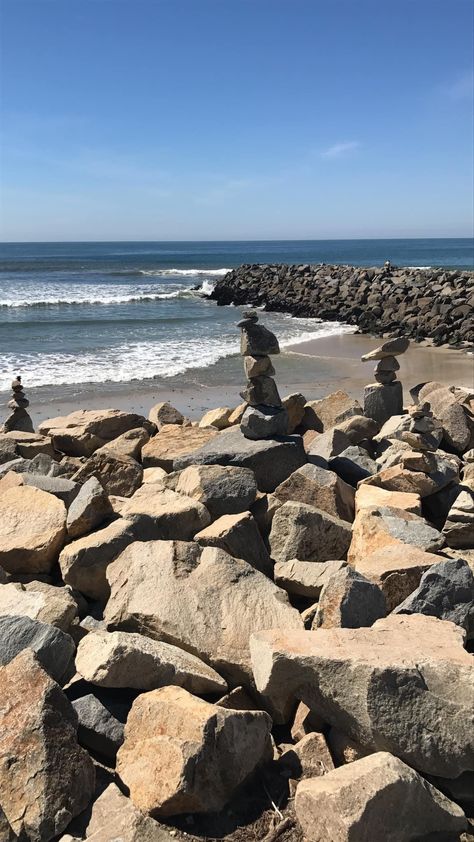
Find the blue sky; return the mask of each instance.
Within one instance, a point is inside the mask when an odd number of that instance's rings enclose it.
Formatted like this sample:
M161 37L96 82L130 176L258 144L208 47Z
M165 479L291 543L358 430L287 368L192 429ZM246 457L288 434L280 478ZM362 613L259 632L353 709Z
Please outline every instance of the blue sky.
M472 236L473 198L473 0L0 0L2 49L1 86L1 126L2 240L219 239L456 236Z

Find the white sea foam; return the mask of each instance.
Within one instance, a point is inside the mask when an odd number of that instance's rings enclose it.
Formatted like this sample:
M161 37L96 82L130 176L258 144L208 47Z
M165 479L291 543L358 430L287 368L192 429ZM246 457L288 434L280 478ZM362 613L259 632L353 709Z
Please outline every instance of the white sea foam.
M141 275L152 276L161 276L165 277L170 276L196 277L203 276L207 276L216 277L223 276L229 272L230 268L208 269L199 269L195 268L187 269L169 268L171 269L143 270L139 270Z

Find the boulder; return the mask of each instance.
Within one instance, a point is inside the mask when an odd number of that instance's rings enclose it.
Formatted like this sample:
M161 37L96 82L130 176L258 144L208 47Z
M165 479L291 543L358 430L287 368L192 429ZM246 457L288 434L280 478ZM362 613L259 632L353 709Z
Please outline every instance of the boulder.
M273 378L265 375L261 375L247 381L246 387L240 392L240 396L252 407L258 407L262 405L266 407L281 407L282 403L276 384ZM283 434L288 433L286 428Z
M74 664L75 646L71 637L54 626L31 619L25 616L6 615L0 617L0 665L5 666L21 652L26 649L33 651L44 669L57 683L63 685L74 675Z
M325 584L320 594L317 612L312 625L313 629L320 628L356 628L372 626L375 621L386 616L387 611L385 597L379 587L351 567L344 567L333 574Z
M313 429L319 432L327 431L336 425L355 415L362 415L363 411L361 406L357 400L355 400L342 390L339 390L326 396L322 399L310 401L306 403L303 421L303 426L307 429Z
M432 565L423 573L418 586L409 596L394 609L393 614L423 614L436 617L442 620L448 620L465 629L468 638L474 636L474 575L468 563L461 559L453 559L440 561Z
M458 468L447 459L441 459L437 461L438 468L428 474L421 471L408 469L400 463L382 469L375 475L364 480L364 484L382 487L390 491L419 494L423 498L437 492L454 481L457 482L459 475Z
M265 576L243 561L233 558L221 549L207 547L201 553L197 544L166 541L131 544L107 570L111 595L104 612L109 628L140 632L156 640L162 640L185 649L208 663L233 684L248 683L250 672L249 637L253 630L275 627L303 628L299 613L290 606L286 594Z
M64 503L67 508L74 500L79 490L79 485L72 480L67 478L33 473L27 469L22 475L23 485L33 487L41 490L56 497Z
M122 508L122 516L134 524L135 532L143 540L163 539L168 540L191 540L194 535L210 523L211 517L206 507L198 501L188 496L157 486L155 490L153 485L144 486L144 491L133 496L127 504Z
M351 522L354 518L354 489L337 476L333 471L327 470L319 466L307 463L294 472L275 489L274 495L283 502L292 501L308 504L326 512L335 517Z
M253 441L245 437L239 429L235 427L215 435L208 443L190 453L175 460L174 469L180 470L191 465L226 465L250 468L254 473L258 489L264 492L271 492L295 470L307 461L300 436L287 436L277 440Z
M222 809L233 793L271 753L270 735L271 719L266 713L259 711L237 711L210 704L177 687L165 687L139 696L133 704L125 729L125 740L117 755L117 773L130 791L131 799L138 808L155 816L169 816L183 813L212 812Z
M244 402L235 407L232 411L228 419L229 426L239 424L245 411L248 405Z
M131 520L121 518L100 529L73 541L62 550L59 557L59 563L64 581L90 599L106 601L110 592L106 576L107 567L132 541L136 540L134 526Z
M26 459L31 459L38 454L45 454L55 459L55 451L52 445L51 438L34 432L26 432L15 430L0 435L0 462L2 461L1 457L2 443L6 444L10 441L16 449L16 454ZM4 449L8 450L8 446Z
M437 555L420 550L410 545L400 542L390 545L386 545L380 549L360 556L355 563L355 568L363 575L381 589L386 599L387 611L391 611L413 592L418 586L422 576L433 564L437 564L441 558Z
M426 400L429 404L434 416L441 422L443 430L443 438L447 445L458 453L462 453L472 447L471 440L474 428L474 419L465 404L465 395L461 392L456 394L455 387L449 387L435 383L429 383L424 385L420 391L418 398L419 404Z
M12 461L15 461L19 456L15 439L11 438L11 433L0 433L0 465L3 465Z
M247 379L263 376L263 375L271 377L275 375L275 371L272 364L270 357L266 356L247 356L243 359L245 375Z
M388 340L372 351L360 357L362 361L381 360L388 357L397 356L405 353L408 348L410 343L409 339L402 337L398 337Z
M77 482L84 483L91 477L96 477L108 495L115 495L127 497L131 497L137 489L141 486L143 478L143 468L132 456L117 456L108 450L101 450L95 452L79 470L72 477Z
M288 561L292 559L298 559L302 561L326 561L330 559L344 559L351 543L351 529L347 522L307 504L288 501L275 512L269 539L271 555L275 561Z
M12 829L20 839L27 839L33 842L46 842L61 833L75 816L84 810L92 796L94 787L94 767L87 753L77 744L77 717L70 703L60 688L41 667L33 651L24 651L7 665L0 668L0 682L3 690L0 699L0 801L6 817Z
M370 456L366 449L357 445L351 445L342 451L339 455L332 457L328 460L328 467L338 475L343 480L350 485L356 487L359 482L377 472L377 464Z
M343 431L336 427L334 427L314 438L307 449L307 460L312 463L327 468L329 461L347 449L352 444L349 438Z
M143 427L137 427L126 432L99 448L95 453L97 455L109 455L119 460L131 458L139 461L141 457L141 452L143 447L148 441L150 437L148 430Z
M103 702L91 693L72 701L78 720L78 740L81 745L109 761L115 761L117 751L123 742L124 734L124 723L117 719Z
M145 468L143 474L143 484L149 484L160 483L168 476L166 472L163 468L156 467L154 468Z
M455 499L448 513L447 518L442 531L445 536L448 546L455 549L474 549L474 482L472 489L466 486L461 490L459 494Z
M337 766L356 761L373 753L370 750L363 747L358 743L350 738L344 733L338 729L331 727L327 734L327 741L333 758Z
M309 842L318 842L329 839L333 842L370 842L383 839L392 842L408 842L415 839L458 839L460 833L468 827L463 810L422 778L418 773L387 751L381 751L329 772L325 775L301 781L296 791L295 808L297 817Z
M15 472L16 471L7 471L0 479L0 496L6 491L11 488L15 488L24 485L23 475Z
M301 424L305 415L306 398L300 393L293 393L282 398L282 406L287 411L288 417L288 426L287 433L292 434Z
M243 512L238 514L224 515L196 534L194 539L200 546L219 547L234 557L243 559L254 568L271 577L273 566L268 552L258 528L256 522L250 512Z
M337 424L337 429L346 435L353 446L359 444L363 441L372 439L380 430L380 424L375 420L364 415L355 415Z
M173 425L182 425L184 421L184 416L168 402L160 402L152 407L148 416L149 421L155 425L159 432L164 426Z
M224 515L247 511L255 500L257 493L257 486L253 472L249 468L235 467L226 467L218 465L195 465L184 469L179 476L176 486L176 492L194 498L206 506L212 518Z
M300 699L320 714L324 721L341 730L358 743L371 751L388 750L421 772L453 778L474 767L474 734L472 728L472 713L474 702L474 664L463 646L464 632L452 623L417 614L407 616L393 615L375 622L371 629L322 629L304 632L285 629L262 631L253 635L250 642L255 682L257 688L279 721L289 720L295 699Z
M186 456L207 443L219 433L213 428L200 428L184 426L174 423L163 426L158 434L152 437L142 450L142 464L144 468L155 467L160 467L168 472L176 469L175 463L182 457Z
M89 682L100 687L119 688L132 688L140 690L150 690L167 685L183 687L193 693L205 695L215 693L221 693L227 691L227 684L213 669L193 655L167 643L150 639L141 634L122 632L104 632L98 631L89 633L79 642L76 659L76 670Z
M141 426L150 431L150 423L143 416L115 409L104 409L102 410L78 410L68 415L51 419L40 424L38 429L41 434L51 436L54 448L65 454L75 456L89 456L101 446L130 430Z
M293 746L288 747L281 755L278 762L280 773L293 779L319 777L334 769L334 764L323 733L313 732L305 735Z
M134 805L131 799L124 796L115 784L111 783L94 803L92 809L86 837L91 842L135 842L173 842L174 837L168 829L140 811Z
M325 728L325 724L316 712L310 710L310 708L301 701L297 706L291 729L291 737L295 742L299 742L308 734L316 732L322 732Z
M0 616L12 616L25 617L55 626L63 631L68 632L72 623L78 614L77 604L66 587L58 587L38 581L33 581L25 584L11 583L0 586Z
M247 407L242 417L240 425L240 429L245 438L256 441L261 440L271 440L286 436L287 434L289 423L287 410L281 406L279 401L278 405L261 404L253 404ZM275 397L275 401L279 400L279 397Z
M66 535L66 510L63 502L54 496L39 489L27 486L10 488L0 496L0 566L10 573L42 573L49 572L57 559Z
M406 544L426 552L435 552L443 548L445 544L444 536L419 516L407 511L389 506L374 506L361 509L356 516L353 524L352 539L348 553L348 561L358 567L358 562L362 560L375 551L393 545Z
M398 415L402 413L403 409L403 388L400 381L396 380L390 383L374 383L366 386L364 392L364 415L376 421L379 425L383 425L392 415Z
M318 598L322 591L333 575L346 566L345 562L337 560L322 562L308 562L293 560L275 563L274 574L276 584L292 595L310 598Z
M221 408L212 409L205 413L205 414L201 419L198 426L201 428L213 427L219 430L226 429L229 425L229 420L232 410L228 407L219 407Z
M373 508L379 506L386 506L404 510L417 515L421 515L421 495L411 492L391 491L383 487L362 483L358 488L355 494L355 501L356 513L359 513L362 509Z
M280 353L279 344L275 335L268 329L261 324L253 323L254 324L247 323L242 331L241 336L240 354L243 356L250 356L261 357L268 356Z
M108 497L97 477L92 476L83 485L68 510L66 523L67 531L69 538L78 538L99 526L104 520L113 516L113 510Z

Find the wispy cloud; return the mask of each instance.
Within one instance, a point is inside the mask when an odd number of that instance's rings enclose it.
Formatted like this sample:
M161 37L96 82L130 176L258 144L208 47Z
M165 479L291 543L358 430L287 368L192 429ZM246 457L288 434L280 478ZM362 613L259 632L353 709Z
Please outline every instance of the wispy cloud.
M470 70L462 74L461 74L454 80L448 84L444 85L442 89L445 94L452 100L460 100L468 98L471 99L474 95L474 71Z
M325 150L321 152L321 157L328 159L333 159L340 158L359 148L361 144L357 141L348 141L334 144Z

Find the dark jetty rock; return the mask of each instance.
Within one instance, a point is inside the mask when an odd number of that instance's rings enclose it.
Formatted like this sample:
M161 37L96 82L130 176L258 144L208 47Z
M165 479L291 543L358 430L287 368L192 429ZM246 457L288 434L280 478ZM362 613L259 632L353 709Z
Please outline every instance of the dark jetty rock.
M295 316L310 317L356 325L364 333L393 336L404 335L418 341L429 338L437 345L448 343L453 346L474 344L474 272L465 270L427 269L387 267L365 268L324 264L310 265L256 265L241 265L219 279L210 297L220 305L234 304L252 306L263 306L268 310L290 313Z

